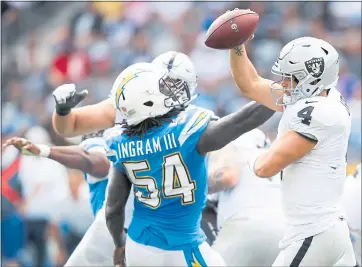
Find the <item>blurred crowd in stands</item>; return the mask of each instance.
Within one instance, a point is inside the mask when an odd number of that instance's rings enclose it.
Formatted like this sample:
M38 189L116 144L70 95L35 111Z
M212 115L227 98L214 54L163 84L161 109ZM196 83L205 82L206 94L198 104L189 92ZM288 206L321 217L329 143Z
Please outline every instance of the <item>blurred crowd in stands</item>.
M198 96L194 103L213 110L220 116L233 112L248 102L240 93L232 81L229 69L228 52L210 49L203 44L205 33L213 20L228 9L239 8L249 8L260 14L260 22L253 41L247 47L250 58L262 77L272 78L270 70L281 48L288 42L297 37L308 36L318 37L329 42L340 52L340 77L338 87L350 106L353 118L348 161L353 165L361 161L361 2L355 2L192 2L20 2L2 1L2 37L1 132L3 140L15 135L26 136L37 142L61 145L70 144L74 140L66 140L56 135L51 127L51 116L55 106L52 91L58 86L65 83L75 83L79 89L88 89L89 95L81 104L86 105L98 102L106 98L116 77L126 67L134 63L151 60L160 53L172 50L182 52L190 56L196 67L199 79ZM6 215L19 227L16 238L5 237L19 243L14 245L29 248L14 255L22 264L38 266L63 264L88 227L90 214L85 213L84 205L88 205L82 175L41 159L28 159L17 162L19 155L11 150L2 152L2 181L14 187L18 184L23 189L16 191L17 196L8 190L4 199L2 190L2 202L9 202ZM276 129L280 115L275 115L263 128L271 138L275 137ZM73 218L76 209L83 213L82 219ZM9 234L2 232L2 239ZM65 201L68 195L72 202Z

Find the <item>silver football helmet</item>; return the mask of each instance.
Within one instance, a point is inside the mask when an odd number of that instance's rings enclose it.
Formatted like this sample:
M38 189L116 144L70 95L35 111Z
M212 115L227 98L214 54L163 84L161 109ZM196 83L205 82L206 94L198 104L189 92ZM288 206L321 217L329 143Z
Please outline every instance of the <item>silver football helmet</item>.
M333 87L338 83L339 63L339 56L337 51L328 43L320 39L309 37L302 37L292 41L283 47L276 62L272 68L272 73L281 77L281 81L277 82L279 84L288 79L290 85L288 88L276 86L274 82L271 86L273 96L276 96L275 90L284 90L281 97L276 97L276 105L288 105L296 103L299 99L307 98L319 95L322 91Z
M179 100L186 104L195 98L195 92L197 85L197 76L196 71L194 65L187 55L179 52L169 51L156 57L152 62L152 64L155 64L169 71L169 76L173 79L181 90L183 87L182 94Z

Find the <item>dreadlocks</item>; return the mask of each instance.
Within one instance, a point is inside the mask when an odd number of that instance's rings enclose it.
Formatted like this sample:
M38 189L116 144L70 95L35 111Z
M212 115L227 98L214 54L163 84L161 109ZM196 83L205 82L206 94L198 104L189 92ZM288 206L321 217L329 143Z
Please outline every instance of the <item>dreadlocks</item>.
M185 107L179 107L173 109L167 113L163 115L157 116L153 118L148 118L140 123L136 125L128 125L125 123L122 124L124 130L123 133L130 137L136 136L140 136L141 138L145 135L148 130L154 127L158 127L162 126L165 122L172 122L172 117L176 116L181 112L185 110Z

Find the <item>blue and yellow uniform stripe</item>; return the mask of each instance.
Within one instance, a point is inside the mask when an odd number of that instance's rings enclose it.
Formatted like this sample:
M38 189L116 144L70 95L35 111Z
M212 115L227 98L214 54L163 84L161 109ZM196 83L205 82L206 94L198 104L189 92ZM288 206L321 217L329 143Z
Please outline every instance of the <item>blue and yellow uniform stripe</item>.
M208 114L205 112L204 112L200 113L200 114L195 121L188 130L188 132L194 128L206 117L207 117Z
M183 250L184 254L188 267L207 267L207 265L203 257L202 256L200 251L198 247L193 247L195 248L187 249Z

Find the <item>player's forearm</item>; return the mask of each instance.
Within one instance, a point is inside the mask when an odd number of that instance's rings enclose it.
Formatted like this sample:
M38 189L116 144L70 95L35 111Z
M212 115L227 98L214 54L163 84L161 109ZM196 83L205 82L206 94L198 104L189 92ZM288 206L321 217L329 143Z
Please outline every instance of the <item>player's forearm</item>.
M66 116L61 116L55 113L53 115L53 126L58 134L65 137L69 137L87 134L95 132L104 129L113 127L116 115L116 110L109 99L103 101L93 105L90 105L77 108L73 108Z
M273 164L273 159L270 154L271 153L266 152L261 154L256 158L254 163L252 167L254 172L258 177L263 178L269 178L275 175L281 171L282 171L282 167L281 167L277 164Z
M253 164L253 170L257 176L262 178L271 177L277 174L285 168L294 162L299 160L309 153L310 153L317 143L317 141L306 138L302 135L292 130L289 130L284 134L276 140L273 143L269 149L265 152L256 157Z
M119 248L124 246L124 238L122 237L124 228L124 222L125 218L124 209L120 209L119 211L106 213L106 219L107 227L112 237L115 247Z
M208 169L208 191L210 194L233 188L237 184L239 180L240 174L240 165L241 165L239 152L235 144L232 142L227 145L221 149L213 152L209 153Z
M109 180L108 194L106 204L106 221L107 227L112 237L115 247L119 248L124 246L125 244L123 236L125 212L125 207L130 191L131 185L126 176L113 168L111 172L111 176Z
M208 193L210 194L215 193L229 189L233 188L238 182L238 178L239 178L238 174L232 168L224 167L226 168L221 168L213 171L208 174Z
M54 112L53 117L53 126L56 132L60 135L64 137L72 137L92 133L104 129L112 127L113 125L114 118L112 117L109 119L104 109L96 107L96 105L87 106L73 109L65 116L61 116Z
M207 128L200 138L198 143L197 148L200 153L205 153L213 151L220 149L243 134L249 131L258 127L268 120L275 112L275 111L253 101L248 104L242 109L236 112L222 118L214 122L210 122Z
M76 136L76 134L74 131L76 119L76 114L73 113L75 112L71 112L65 116L58 115L55 110L53 114L52 121L53 127L56 133L64 137L69 137Z
M253 90L253 83L259 79L260 77L257 72L255 68L248 58L244 44L229 50L230 58L230 67L232 76L236 84L243 93L247 96L249 95L249 92Z
M109 168L109 162L105 156L98 152L94 153L90 153L80 147L76 146L67 146L65 147L52 147L50 151L49 158L54 160L60 163L69 168L76 169L80 170L91 175L95 177L102 178L107 176Z

